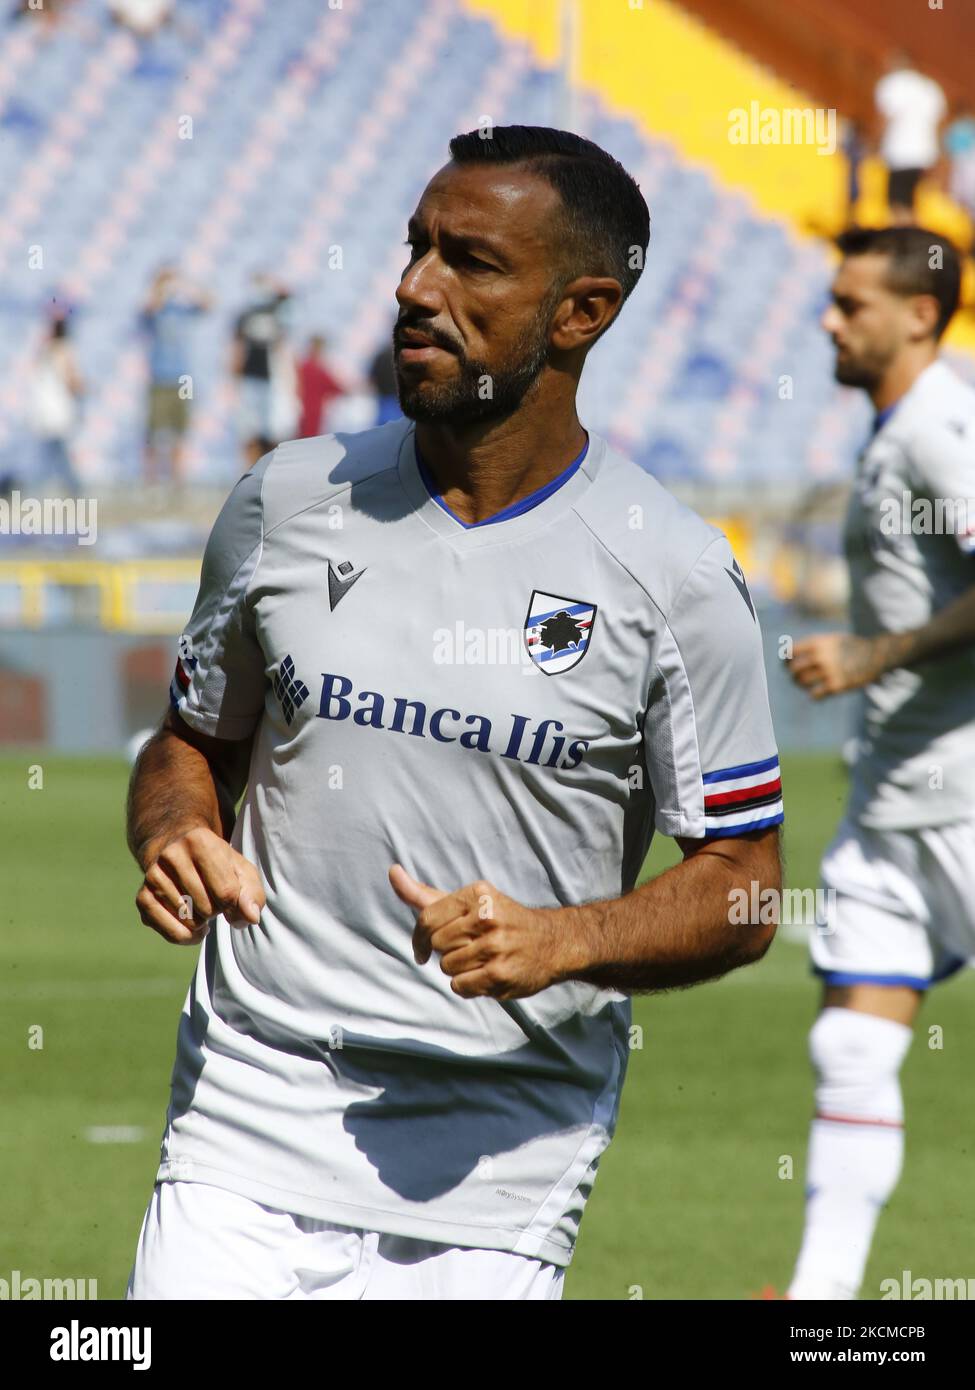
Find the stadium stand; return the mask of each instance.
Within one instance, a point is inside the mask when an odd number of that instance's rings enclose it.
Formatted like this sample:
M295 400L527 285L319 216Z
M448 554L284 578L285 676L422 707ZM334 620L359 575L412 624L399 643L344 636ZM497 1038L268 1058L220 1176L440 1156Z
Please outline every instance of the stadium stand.
M211 290L218 306L196 333L190 473L201 482L223 486L238 469L225 346L253 269L269 265L295 288L294 334L324 330L336 361L360 376L388 328L405 219L426 176L444 159L447 137L489 113L497 120L548 123L558 118L560 78L530 47L453 0L346 4L335 10L309 0L274 7L263 0L209 0L187 8L196 36L168 32L145 44L109 23L95 0L82 0L43 42L23 20L10 24L2 42L12 50L0 123L0 246L4 267L0 319L0 451L17 451L19 412L44 302L62 295L73 305L77 348L90 388L79 446L79 470L89 482L131 484L139 478L146 361L135 318L149 278L158 263L174 259ZM828 346L816 324L829 272L828 253L701 168L584 87L576 102L580 126L637 172L654 214L650 271L620 322L595 353L582 403L591 426L616 438L669 482L767 485L791 493L802 478L840 471L863 423L862 410L830 386ZM795 376L799 363L803 385L786 404L780 397L780 377ZM40 247L44 263L28 270L30 247Z

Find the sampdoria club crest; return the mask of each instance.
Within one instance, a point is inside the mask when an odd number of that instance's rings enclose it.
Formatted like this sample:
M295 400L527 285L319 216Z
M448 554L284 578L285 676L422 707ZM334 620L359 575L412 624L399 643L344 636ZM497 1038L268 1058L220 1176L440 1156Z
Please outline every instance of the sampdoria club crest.
M596 605L534 590L532 594L525 623L525 641L533 662L548 675L555 675L570 669L582 659L590 643L596 612Z

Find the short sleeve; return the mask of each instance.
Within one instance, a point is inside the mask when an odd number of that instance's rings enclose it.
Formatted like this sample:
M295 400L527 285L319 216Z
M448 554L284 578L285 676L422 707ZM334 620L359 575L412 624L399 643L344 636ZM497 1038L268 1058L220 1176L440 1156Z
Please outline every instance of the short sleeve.
M253 614L246 600L262 554L263 520L261 490L264 472L273 455L268 454L240 479L228 497L212 529L203 558L200 586L193 612L179 643L179 655L170 691L170 702L187 724L201 733L230 740L245 739L255 728L263 712L267 679L265 658L254 629Z
M975 420L969 418L955 422L932 422L912 441L909 452L915 495L925 498L943 510L943 527L963 553L975 555Z
M660 635L644 724L644 753L655 804L654 824L661 833L680 838L705 839L736 835L781 824L783 812L779 762L768 699L761 632L744 575L724 535L708 545L683 584Z

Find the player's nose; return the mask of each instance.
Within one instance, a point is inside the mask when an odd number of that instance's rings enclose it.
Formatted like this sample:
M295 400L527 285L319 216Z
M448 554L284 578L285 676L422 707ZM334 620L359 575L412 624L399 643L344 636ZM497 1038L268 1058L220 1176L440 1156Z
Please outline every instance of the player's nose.
M403 275L394 295L402 310L420 309L432 317L441 309L442 297L434 258L429 254L409 266Z
M823 330L831 336L835 335L840 325L841 318L834 304L828 304L820 318L820 325Z

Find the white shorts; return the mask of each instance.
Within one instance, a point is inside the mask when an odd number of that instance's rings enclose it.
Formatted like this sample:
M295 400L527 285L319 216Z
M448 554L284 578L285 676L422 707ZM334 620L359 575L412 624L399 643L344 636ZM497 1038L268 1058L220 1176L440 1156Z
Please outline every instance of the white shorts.
M811 932L811 951L814 968L827 984L848 985L859 983L906 985L922 991L975 959L975 820L916 830L873 830L845 818L821 863L825 906Z
M501 1250L453 1247L431 1241L360 1230L276 1210L229 1191L200 1183L180 1181L157 1184L147 1210L126 1297L134 1300L560 1300L565 1270L551 1263Z

